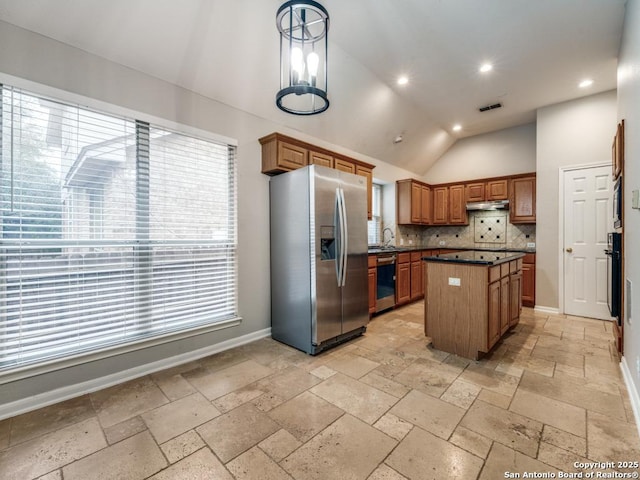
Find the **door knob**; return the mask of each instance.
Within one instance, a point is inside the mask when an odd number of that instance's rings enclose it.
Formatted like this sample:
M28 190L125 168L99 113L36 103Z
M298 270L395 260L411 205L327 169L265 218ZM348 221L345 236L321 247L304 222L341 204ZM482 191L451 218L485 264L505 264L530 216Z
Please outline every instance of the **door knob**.
M566 252L568 253L572 253L573 251L574 250L570 247L568 248L566 248Z

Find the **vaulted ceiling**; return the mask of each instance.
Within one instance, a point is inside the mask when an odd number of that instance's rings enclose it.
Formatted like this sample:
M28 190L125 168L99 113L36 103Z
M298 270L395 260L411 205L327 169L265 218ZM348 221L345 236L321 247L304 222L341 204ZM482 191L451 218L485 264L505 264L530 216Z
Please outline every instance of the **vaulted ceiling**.
M240 109L338 145L423 174L457 139L534 121L536 108L615 88L618 51L626 0L320 0L330 14L329 47L329 95L332 105L325 113L310 117L289 116L276 108L274 98L279 86L279 42L274 15L283 0L0 0L0 19L194 91ZM478 106L501 102L504 107L480 114ZM482 63L492 63L493 70L483 75L478 69ZM586 78L594 80L591 87L579 88L577 83ZM410 79L403 87L395 82L402 73ZM460 133L451 131L456 122L462 126ZM392 142L399 133L404 137L401 143Z

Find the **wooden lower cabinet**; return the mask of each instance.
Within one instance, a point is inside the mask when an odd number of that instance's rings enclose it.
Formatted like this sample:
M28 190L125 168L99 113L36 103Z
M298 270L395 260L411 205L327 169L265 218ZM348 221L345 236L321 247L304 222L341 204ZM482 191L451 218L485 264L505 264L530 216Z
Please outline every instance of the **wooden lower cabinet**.
M492 346L498 341L501 335L501 330L500 326L501 322L501 282L499 280L489 284L488 292L488 343Z
M513 327L518 323L522 308L522 283L524 267L523 265L523 270L510 275L510 288L509 323L508 327Z
M501 304L500 317L500 334L501 336L509 329L511 316L510 313L510 295L511 291L510 286L510 276L504 276L500 281L500 300Z
M409 253L400 253L397 258L396 271L396 305L401 305L411 301L411 265Z
M535 254L531 253L527 253L523 259L522 270L521 288L522 296L522 306L535 307Z
M416 252L411 252L410 258L411 272L411 283L410 290L411 296L410 300L413 301L421 298L424 294L423 273L422 261L423 251L418 251Z
M377 255L368 255L368 282L369 314L371 315L375 312L376 308L377 288Z

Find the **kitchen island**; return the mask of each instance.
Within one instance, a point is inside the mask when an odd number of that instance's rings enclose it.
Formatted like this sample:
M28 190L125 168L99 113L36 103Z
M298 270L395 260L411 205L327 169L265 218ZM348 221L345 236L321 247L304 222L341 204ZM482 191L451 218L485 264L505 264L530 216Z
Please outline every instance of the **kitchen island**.
M425 277L425 334L430 337L434 348L468 358L476 360L489 351L507 330L518 323L522 306L521 294L522 276L522 259L525 253L517 252L497 252L470 250L425 257L422 261L426 262Z

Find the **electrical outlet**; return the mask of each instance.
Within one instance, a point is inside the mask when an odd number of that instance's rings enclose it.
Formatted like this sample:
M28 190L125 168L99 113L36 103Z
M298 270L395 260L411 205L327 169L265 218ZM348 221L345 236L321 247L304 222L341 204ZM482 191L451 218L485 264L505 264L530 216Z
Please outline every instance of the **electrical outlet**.
M404 245L404 240L401 236L400 240L400 244L401 246Z
M408 245L412 245L413 244L413 240L409 239L408 243L410 244Z
M535 242L527 242L527 248L535 248Z
M461 285L461 281L460 278L450 277L448 279L448 285L453 286L459 286Z
M443 246L446 245L446 242L442 240L440 241L439 242L439 246Z

